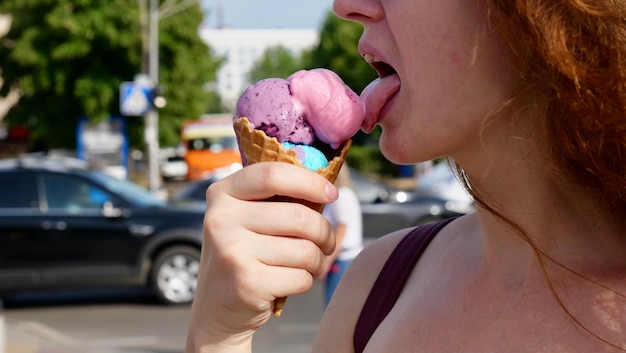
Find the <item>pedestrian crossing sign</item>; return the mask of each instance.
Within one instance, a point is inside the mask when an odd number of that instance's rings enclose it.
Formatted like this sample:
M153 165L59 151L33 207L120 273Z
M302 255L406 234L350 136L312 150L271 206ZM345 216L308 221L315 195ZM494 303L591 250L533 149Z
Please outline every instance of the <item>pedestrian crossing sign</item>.
M125 116L140 116L146 114L152 107L152 89L144 85L139 85L134 82L122 82L120 86L120 113Z

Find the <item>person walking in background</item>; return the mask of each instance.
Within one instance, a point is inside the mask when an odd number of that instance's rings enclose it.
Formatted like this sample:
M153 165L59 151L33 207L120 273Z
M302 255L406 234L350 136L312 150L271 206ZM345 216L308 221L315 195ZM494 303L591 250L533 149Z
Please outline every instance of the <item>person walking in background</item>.
M349 167L344 163L336 180L335 185L338 190L338 199L335 201L326 205L322 213L328 220L335 231L336 243L335 251L325 259L325 269L323 274L318 278L325 279L325 304L327 306L341 278L351 262L360 252L363 248L362 214L360 204L356 194L354 191L350 174Z

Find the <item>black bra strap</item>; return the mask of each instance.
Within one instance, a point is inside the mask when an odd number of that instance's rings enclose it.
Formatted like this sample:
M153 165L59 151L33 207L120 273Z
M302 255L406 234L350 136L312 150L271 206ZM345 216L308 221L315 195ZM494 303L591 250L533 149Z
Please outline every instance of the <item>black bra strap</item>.
M384 265L365 302L356 325L353 338L355 353L362 353L371 336L380 324L391 310L401 293L403 288L415 265L435 235L453 219L452 218L418 227L406 235L398 244Z

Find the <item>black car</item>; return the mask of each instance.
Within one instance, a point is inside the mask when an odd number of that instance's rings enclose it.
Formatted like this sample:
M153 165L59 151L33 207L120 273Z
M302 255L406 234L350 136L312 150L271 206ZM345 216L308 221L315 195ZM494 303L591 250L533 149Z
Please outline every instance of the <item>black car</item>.
M212 177L211 178L195 180L188 183L174 194L171 198L173 202L181 204L190 203L200 203L204 204L206 201L206 192L209 186L216 181L220 179Z
M399 229L419 225L446 218L458 216L473 211L473 203L467 194L463 195L456 191L460 186L455 179L449 179L449 174L440 173L440 168L436 169L437 173L427 177L431 182L416 190L400 190L391 188L380 182L365 176L351 167L350 172L354 188L361 205L363 224L363 238L376 238ZM213 178L191 182L171 198L178 202L188 202L204 204L206 200L206 188L218 179ZM453 188L454 192L450 192Z
M351 176L354 188L359 199L362 213L364 238L376 238L394 231L405 228L424 224L439 220L462 215L474 211L472 200L465 194L460 196L457 192L457 187L462 189L452 174L445 174L445 184L438 183L444 175L443 173L435 175L428 174L427 178L433 181L429 184L424 183L421 187L414 190L394 189L376 180L367 177L351 168ZM449 181L448 176L452 175L453 179ZM454 193L448 191L454 187Z
M40 158L22 158L0 161L0 293L29 290L78 288L90 286L146 286L151 288L159 300L165 303L189 303L195 292L202 236L203 207L178 207L161 200L143 188L129 181L117 179L70 162Z

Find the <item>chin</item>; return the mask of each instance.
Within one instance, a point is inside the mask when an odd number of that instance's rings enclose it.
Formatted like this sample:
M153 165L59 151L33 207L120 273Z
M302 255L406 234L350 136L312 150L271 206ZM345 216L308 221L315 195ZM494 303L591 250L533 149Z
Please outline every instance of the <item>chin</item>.
M381 149L383 156L391 162L398 165L412 165L426 160L421 160L413 158L407 158L406 156L400 155L394 152L388 152L384 150Z
M430 154L431 150L420 146L415 139L401 138L387 134L386 136L384 131L380 138L379 145L382 155L394 164L403 165L410 165L430 160L439 157Z
M412 155L414 147L407 143L402 143L401 140L395 139L390 139L389 137L385 137L384 132L380 139L380 148L381 152L385 158L392 162L396 164L412 164L416 163Z

